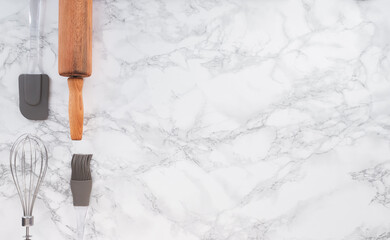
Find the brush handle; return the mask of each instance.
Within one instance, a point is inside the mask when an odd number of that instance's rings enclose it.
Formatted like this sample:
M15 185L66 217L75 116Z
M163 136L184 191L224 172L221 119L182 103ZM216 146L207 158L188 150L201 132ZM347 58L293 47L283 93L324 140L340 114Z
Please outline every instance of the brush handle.
M83 240L84 236L85 223L86 219L87 211L88 211L88 207L75 207L77 224L77 240Z
M83 132L83 121L84 115L83 98L82 94L83 82L83 78L68 78L69 96L69 119L71 139L74 140L81 140Z

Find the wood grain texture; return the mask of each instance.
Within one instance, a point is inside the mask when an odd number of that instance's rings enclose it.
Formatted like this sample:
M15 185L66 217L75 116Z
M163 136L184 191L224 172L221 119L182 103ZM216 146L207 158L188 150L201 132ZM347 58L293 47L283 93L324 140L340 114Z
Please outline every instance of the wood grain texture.
M90 76L92 72L92 0L59 0L59 37L58 35L59 47L58 51L59 57L58 64L59 74L63 76L69 77L68 81L69 91L69 117L71 140L81 140L83 131L83 116L84 116L82 95L83 79L81 78Z
M59 58L58 67L60 75L68 77L87 77L91 75L92 71L92 0L59 0L59 31L58 35L59 47L58 52Z
M69 118L71 138L73 140L81 140L83 132L83 122L84 112L82 92L83 84L83 78L68 78L69 96Z

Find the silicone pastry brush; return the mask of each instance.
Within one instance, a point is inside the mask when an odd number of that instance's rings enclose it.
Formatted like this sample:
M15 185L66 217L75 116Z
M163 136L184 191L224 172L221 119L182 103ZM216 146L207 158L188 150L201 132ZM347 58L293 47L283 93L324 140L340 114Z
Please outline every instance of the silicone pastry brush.
M77 239L82 240L84 235L84 230L85 222L89 204L92 186L92 180L90 168L90 162L92 158L92 154L86 154L88 155L80 154L74 154L72 158L71 165L72 169L71 184L70 182L73 199L73 205L74 205L77 217Z
M59 0L59 16L58 39L59 43L58 56L59 56L58 65L59 75L68 77L69 97L69 114L70 134L72 140L82 140L84 111L82 91L83 85L83 78L91 76L92 70L92 0Z
M40 30L40 16L41 0L29 0L30 7L29 12L29 21L30 33L29 48L27 62L27 74L21 74L18 81L19 85L19 107L22 115L28 119L35 120L47 120L48 114L49 79L48 75L40 73L39 65L40 53L39 38Z

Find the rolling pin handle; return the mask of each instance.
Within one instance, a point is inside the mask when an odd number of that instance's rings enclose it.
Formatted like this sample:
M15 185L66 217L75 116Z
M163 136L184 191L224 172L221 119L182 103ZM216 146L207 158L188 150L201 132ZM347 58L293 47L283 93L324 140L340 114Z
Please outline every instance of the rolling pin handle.
M83 132L83 123L84 115L83 100L82 92L83 84L83 78L76 78L71 77L68 78L69 96L69 119L71 139L74 140L81 140Z

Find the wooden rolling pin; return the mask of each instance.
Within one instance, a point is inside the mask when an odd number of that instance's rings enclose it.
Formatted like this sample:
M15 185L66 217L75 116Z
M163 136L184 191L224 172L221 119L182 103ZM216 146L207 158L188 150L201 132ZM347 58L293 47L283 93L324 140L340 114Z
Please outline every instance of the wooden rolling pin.
M82 91L83 85L83 78L91 76L92 70L92 0L59 0L59 21L58 36L59 40L58 59L58 63L59 75L68 77L69 95L69 119L71 140L81 140L83 131L83 121L84 115Z

